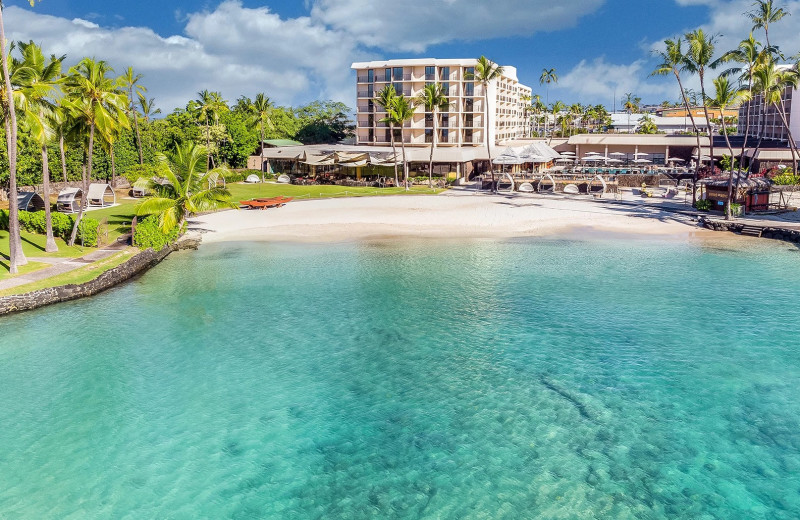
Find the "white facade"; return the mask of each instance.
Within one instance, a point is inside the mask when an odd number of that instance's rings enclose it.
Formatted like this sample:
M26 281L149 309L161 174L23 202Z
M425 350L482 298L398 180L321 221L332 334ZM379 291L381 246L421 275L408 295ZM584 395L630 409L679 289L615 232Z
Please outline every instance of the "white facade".
M532 89L518 82L515 67L504 66L504 72L498 80L491 82L488 86L485 107L483 86L472 78L477 59L412 59L353 63L351 68L356 70L357 92L357 143L386 145L390 142L388 125L379 121L386 115L381 106L374 101L378 94L386 85L393 84L397 93L413 99L420 94L426 84L434 82L442 84L451 103L449 110L438 114L436 144L446 146L485 146L485 119L487 108L490 115L488 132L491 143L524 138L528 129L526 109ZM424 109L418 107L415 116L400 129L396 129L396 142L402 141L410 145L425 145L433 141L433 122L431 114L425 114Z
M694 132L691 117L668 117L656 116L648 114L657 127L659 132L669 134ZM618 132L627 133L636 133L641 124L644 114L634 113L630 114L617 112L611 114L611 127ZM701 133L706 131L707 121L704 117L695 117L694 122L700 130Z

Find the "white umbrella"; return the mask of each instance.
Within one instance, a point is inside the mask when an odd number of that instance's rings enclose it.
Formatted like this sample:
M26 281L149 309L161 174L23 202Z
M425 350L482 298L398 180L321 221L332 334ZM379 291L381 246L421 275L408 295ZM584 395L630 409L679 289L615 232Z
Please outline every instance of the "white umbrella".
M685 160L681 158L674 157L670 157L669 159L668 157L668 161L673 162L685 162Z
M587 152L587 155L600 155L600 153L598 152Z
M643 156L647 156L650 154L646 153L633 153L634 157Z
M606 162L613 163L619 163L624 162L618 159L610 159Z
M645 159L636 159L632 162L641 164L652 163L652 161Z
M575 152L568 151L566 152L561 152L561 155L570 156L572 156L576 155Z
M613 152L608 155L612 156L616 156L620 157L625 156L627 155L625 153L617 152Z
M556 162L564 162L569 163L574 162L574 159L568 158L560 158L555 161Z
M595 161L599 161L604 160L600 157L594 156L585 156L581 158L583 159L581 160L588 162Z

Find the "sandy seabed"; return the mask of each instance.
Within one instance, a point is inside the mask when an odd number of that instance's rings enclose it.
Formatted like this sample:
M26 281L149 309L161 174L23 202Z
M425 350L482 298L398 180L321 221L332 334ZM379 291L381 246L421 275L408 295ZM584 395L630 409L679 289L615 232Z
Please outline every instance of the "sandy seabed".
M203 231L203 242L254 240L279 241L327 242L389 238L508 238L596 232L654 236L666 239L685 239L714 233L701 228L689 217L663 211L657 208L546 195L495 195L461 191L451 191L438 195L404 195L293 201L280 208L217 212L192 219L190 228Z

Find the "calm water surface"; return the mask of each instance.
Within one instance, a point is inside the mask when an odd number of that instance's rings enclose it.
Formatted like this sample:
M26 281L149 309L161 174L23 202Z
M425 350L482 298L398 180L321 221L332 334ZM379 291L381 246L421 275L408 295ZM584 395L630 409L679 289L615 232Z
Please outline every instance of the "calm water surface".
M241 243L203 246L198 252L179 253L134 282L94 298L0 319L0 518L510 518L579 519L583 518L800 519L800 280L798 248L754 239L743 251L670 242L542 239L508 242L421 242L302 245Z

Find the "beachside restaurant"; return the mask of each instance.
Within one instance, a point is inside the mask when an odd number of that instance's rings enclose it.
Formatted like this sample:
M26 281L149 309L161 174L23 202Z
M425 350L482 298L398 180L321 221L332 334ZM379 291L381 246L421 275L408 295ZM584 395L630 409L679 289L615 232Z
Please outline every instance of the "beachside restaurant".
M701 192L699 198L708 200L712 202L712 211L725 211L726 207L729 187L732 179L734 186L733 203L741 205L745 212L763 212L778 209L782 206L780 192L772 190L772 182L763 177L742 178L740 181L735 173L732 177L728 176L723 177L719 176L703 179L697 182Z

